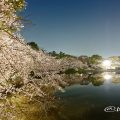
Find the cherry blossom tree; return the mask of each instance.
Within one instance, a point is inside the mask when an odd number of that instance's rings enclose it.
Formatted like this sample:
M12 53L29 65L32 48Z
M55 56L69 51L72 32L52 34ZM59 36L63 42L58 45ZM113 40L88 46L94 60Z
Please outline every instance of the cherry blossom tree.
M21 21L21 16L18 16L18 12L22 11L26 7L26 3L25 0L0 0L0 120L4 119L7 120L15 120L17 119L28 120L28 115L31 119L33 114L35 120L35 116L39 114L39 120L41 115L42 116L42 120L46 119L46 115L48 108L52 106L54 103L54 97L52 96L53 92L57 89L62 90L58 83L63 84L59 75L55 75L56 71L59 67L58 61L48 55L47 55L41 50L37 51L32 49L31 48L24 40L20 33L21 30L24 26Z

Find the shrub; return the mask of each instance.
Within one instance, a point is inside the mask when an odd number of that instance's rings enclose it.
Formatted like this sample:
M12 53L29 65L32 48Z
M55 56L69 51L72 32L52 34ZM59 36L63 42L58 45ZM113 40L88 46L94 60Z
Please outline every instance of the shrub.
M39 46L34 42L28 42L27 45L29 45L33 50L37 50L38 51L39 50Z
M89 57L89 63L92 64L99 64L99 60L100 62L102 60L102 56L98 55L91 55L93 56Z
M10 80L10 83L16 87L14 88L19 88L23 86L24 84L24 82L22 78L23 77L17 76L15 78Z
M66 74L74 74L78 71L74 70L76 69L70 68L66 70L65 73Z
M87 73L87 70L80 68L79 68L77 72L80 74L82 73L85 74Z

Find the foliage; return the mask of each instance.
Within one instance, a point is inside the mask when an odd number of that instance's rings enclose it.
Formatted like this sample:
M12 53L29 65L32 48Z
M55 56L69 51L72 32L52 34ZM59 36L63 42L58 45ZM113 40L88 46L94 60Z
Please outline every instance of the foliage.
M16 88L21 88L24 84L23 78L20 76L16 76L15 78L11 79L9 79L9 83L13 85L11 86L14 86Z
M93 56L89 57L89 63L92 64L98 64L101 59L102 61L102 56L98 55L91 55Z
M49 52L49 54L57 59L61 59L67 57L72 57L76 58L76 57L65 53L60 51L58 54L56 51L51 51L53 52Z
M20 10L24 8L25 4L25 0L8 0L8 3L11 3L9 2L13 3L13 8L16 10Z
M70 68L66 70L65 73L66 74L75 74L77 72L74 68Z
M33 42L28 42L27 45L29 45L33 50L37 50L38 52L39 48L40 47L36 44L38 43Z
M57 57L58 55L59 54L55 51L51 51L53 52L49 52L50 55L54 57Z
M82 68L79 68L77 72L80 74L83 74L81 73L86 74L87 72L87 70Z
M86 74L87 72L87 70L83 68L78 68L78 70L77 70L73 68L70 68L64 71L66 72L63 73L68 74L73 74L77 73L82 74Z
M0 102L0 105L5 104L6 106L1 109L3 110L2 113L5 113L0 115L0 120L29 120L27 119L32 120L45 120L49 119L50 120L55 120L55 118L53 119L52 117L47 110L52 110L50 111L55 113L55 109L57 109L57 107L55 107L55 105L58 106L57 102L55 102L54 98L53 100L49 97L46 99L41 98L38 96L37 95L35 99L35 97L30 100L29 101L29 97L22 94L18 94L15 96L10 97L12 98L7 99L7 102L4 101ZM44 102L37 102L41 100ZM59 107L60 109L60 106ZM57 112L56 113L57 115Z
M102 77L90 77L89 79L92 83L94 86L99 86L103 85L104 81L103 82Z
M4 0L0 1L0 11L2 11L0 14L1 18L0 16L0 30L2 30L1 32L3 31L8 33L14 35L13 32L20 31L20 30L23 26L20 20L21 20L21 16L20 18L16 13L18 11L24 8L25 4L25 0Z

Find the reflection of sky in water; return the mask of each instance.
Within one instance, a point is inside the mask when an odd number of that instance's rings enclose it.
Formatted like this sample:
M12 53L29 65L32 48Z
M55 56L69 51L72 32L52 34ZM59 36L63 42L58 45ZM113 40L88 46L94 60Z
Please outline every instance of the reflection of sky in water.
M96 111L96 116L99 112L99 115L103 115L103 114L107 115L103 111L106 106L114 105L112 106L120 106L120 87L119 80L120 82L119 75L115 75L114 73L108 74L110 73L106 73L104 74L102 79L104 80L103 85L97 86L92 85L92 83L91 83L88 85L82 85L78 84L74 85L71 86L66 88L66 92L64 93L59 93L59 95L57 96L61 97L61 101L63 101L66 107L65 107L64 111L68 116L72 114L72 116L79 117L76 120L82 120L82 119L80 119L81 115L79 114L84 113L86 113L91 115L94 110ZM85 119L84 117L83 120L86 120L90 120L94 118ZM71 116L69 119L69 120L73 120ZM115 82L117 78L117 83L114 83L114 80ZM104 76L105 75L109 76L108 77L104 77ZM112 120L112 116L111 119L109 120ZM116 118L115 120L117 120ZM104 79L105 78L107 79Z

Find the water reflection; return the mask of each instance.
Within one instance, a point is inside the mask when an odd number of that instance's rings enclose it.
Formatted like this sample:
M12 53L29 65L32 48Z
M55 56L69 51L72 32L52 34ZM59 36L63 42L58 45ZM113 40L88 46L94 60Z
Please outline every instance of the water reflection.
M65 89L67 91L64 93L57 93L57 97L58 95L61 99L61 101L64 105L64 109L61 112L61 117L63 114L63 118L59 120L119 120L120 116L120 112L114 113L106 113L104 112L104 108L108 106L120 106L120 93L119 95L120 87L120 74L119 74L107 72L105 73L91 75L87 75L89 76L85 77L76 84L70 86Z
M112 75L108 73L105 73L103 77L105 80L109 80L112 79Z
M107 72L99 74L90 75L86 77L81 80L80 81L80 85L89 85L90 83L94 86L100 86L104 84L104 81L106 83L107 82L111 82L111 84L114 83L118 83L116 84L120 83L120 74L117 74L113 72L112 73L110 72Z

